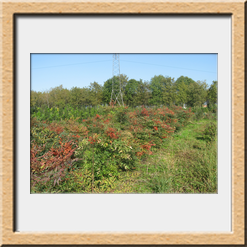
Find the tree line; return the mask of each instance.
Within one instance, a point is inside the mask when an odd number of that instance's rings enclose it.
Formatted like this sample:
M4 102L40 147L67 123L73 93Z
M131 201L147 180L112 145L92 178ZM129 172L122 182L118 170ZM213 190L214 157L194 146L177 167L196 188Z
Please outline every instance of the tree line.
M123 96L124 104L134 107L141 105L149 106L154 105L175 105L182 106L185 104L189 107L201 106L206 102L209 107L217 103L217 81L214 81L209 87L205 81L195 81L188 77L181 76L175 82L174 78L169 77L165 77L162 75L155 76L149 81L130 79L122 73L120 76L115 76L106 81L103 86L96 82L90 83L89 87L85 87L81 88L77 87L72 87L70 90L62 87L62 85L43 92L31 91L31 108L43 108L47 107L50 108L54 107L63 108L69 105L74 108L86 106L93 106L109 104L112 90L112 84L114 84L114 89L118 88L120 82Z

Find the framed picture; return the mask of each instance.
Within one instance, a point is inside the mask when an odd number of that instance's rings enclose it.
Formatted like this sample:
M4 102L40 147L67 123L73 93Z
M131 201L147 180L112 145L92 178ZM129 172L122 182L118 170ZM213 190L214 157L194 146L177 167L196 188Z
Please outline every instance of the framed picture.
M1 87L3 132L2 143L2 241L2 246L37 245L65 245L86 246L90 245L129 246L246 246L246 117L246 1L230 2L223 1L209 2L170 1L153 3L147 2L61 2L53 3L15 2L2 2L2 83ZM67 82L72 82L69 90L62 88L63 79L57 81L57 86L49 85L50 80L64 74L65 66L74 65L77 56L86 56L85 61L76 61L74 66L108 59L111 72L101 77L106 68L102 66L91 68L93 83L87 89L77 86L73 70ZM187 124L194 125L189 115L207 119L213 123L202 125L197 121L199 137L185 150L175 140L170 145L168 139L183 138L182 133L178 134L178 129ZM122 62L130 61L129 67L141 72L142 76L156 66L166 67L166 71L155 71L150 81L127 79L120 70L119 55ZM204 80L190 81L188 77L177 78L174 67L182 69L180 75L187 70L214 74L209 89ZM147 164L147 156L152 156L155 146L163 144L172 149L173 159L162 153L152 166ZM153 170L165 158L175 162L169 172ZM125 131L138 123L141 131L148 132L146 144L143 133L137 140L133 133ZM138 96L131 97L121 83L143 88ZM99 101L99 84L96 79L111 87L106 97ZM144 169L146 182L137 180L142 185L133 187L129 181ZM65 188L61 184L63 177L72 178L59 172L62 168L75 175L73 183L64 180ZM129 144L126 151L127 161L122 155L124 148L116 152L116 147L122 147L118 141L119 137ZM154 81L159 82L161 77L167 89L157 92L153 89ZM130 176L125 183L111 183L114 177L119 175ZM130 155L133 148L137 149L134 156L141 164L134 170ZM73 97L85 91L82 97L89 97L79 105ZM104 157L100 157L99 162L95 159L100 149L97 144L106 140L102 146ZM61 101L52 93L58 90L67 93ZM185 89L187 93L199 93L193 100L181 94ZM72 115L65 115L68 111L65 106L68 93ZM200 161L199 168L195 169L191 154ZM214 155L201 149L211 149L213 143L216 150ZM89 124L102 128L102 133L89 128ZM215 157L215 169L209 169L208 164ZM104 105L103 114L96 110L96 105ZM114 116L118 123L104 125ZM202 66L193 67L192 57ZM88 68L83 68L82 76L87 76ZM41 180L51 182L50 186L41 184ZM134 67L132 63L141 63L144 67ZM165 135L176 131L175 137ZM43 148L48 143L50 147L47 152ZM47 74L44 68L50 68L51 74ZM113 149L105 151L106 144ZM40 156L36 155L39 151L45 151ZM77 142L75 147L68 142ZM112 150L114 159L109 157ZM186 59L191 64L184 65ZM70 141L62 141L65 136ZM145 96L141 95L147 87ZM130 112L124 112L129 106ZM56 172L48 173L53 168ZM111 110L115 105L117 110Z

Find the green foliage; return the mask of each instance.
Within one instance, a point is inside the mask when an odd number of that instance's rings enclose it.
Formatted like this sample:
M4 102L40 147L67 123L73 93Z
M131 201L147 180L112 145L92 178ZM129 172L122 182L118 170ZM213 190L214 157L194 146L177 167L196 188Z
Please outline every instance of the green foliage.
M175 85L177 92L176 103L181 105L182 107L183 105L188 103L188 85L185 84L185 82L180 80L180 81L177 80L175 84Z
M124 107L120 107L118 108L117 109L116 114L116 118L117 122L121 123L122 124L126 124L124 123L128 122L128 115L125 108Z
M182 83L186 85L187 86L191 85L189 84L196 82L194 80L188 77L182 76L181 76L176 80L176 84L181 84Z
M187 101L188 106L192 107L196 107L196 106L200 107L205 103L207 95L207 84L204 82L203 82L197 81L199 82L194 82L189 84L188 91L188 103Z
M216 124L211 122L212 123L208 124L203 133L202 137L205 141L210 142L215 141L217 133L217 128Z
M64 109L60 109L56 107L50 108L45 107L43 108L39 108L35 109L30 117L35 118L40 121L50 121L48 122L66 120L73 119L77 119L80 123L83 119L87 119L96 115L96 114L100 114L101 115L106 114L106 108L102 106L94 107L87 107L75 108L69 105L67 105Z
M207 92L207 97L209 108L213 110L214 108L215 110L215 106L217 102L217 93L218 83L217 81L213 81L213 82L209 88Z
M203 154L198 151L190 150L181 152L176 157L179 158L179 161L176 168L172 170L172 174L175 175L175 179L172 179L172 188L178 192L187 193L211 193L216 191L216 163L216 159L211 157L211 153Z
M127 84L128 80L128 78L126 75L122 74L119 75L121 76L114 76L114 77L109 79L104 83L103 90L103 102L107 104L110 104L111 95L112 91L112 88L114 88L114 90L119 90L120 87L119 87L121 84L121 88L123 96L124 96L125 92L125 88Z
M164 104L163 103L163 92L164 86L167 81L167 80L164 76L160 75L159 76L155 76L151 79L150 84L150 88L152 93L152 97L151 104L156 105Z
M136 160L135 156L135 152L129 142L125 143L124 141L117 140L113 140L113 141L106 137L94 133L93 137L89 137L89 139L83 139L80 143L75 153L77 157L83 158L83 167L91 170L94 166L95 180L99 180L103 177L111 176L117 177L119 169L123 170L127 170L131 169L134 165Z
M130 79L125 87L125 95L124 102L130 106L136 107L134 106L138 105L137 95L139 90L139 81L137 81L134 79Z
M110 104L112 89L118 90L120 83L124 102L128 106L135 107L143 105L147 106L152 105L156 106L167 105L170 107L174 105L185 105L189 107L200 106L204 103L207 102L210 109L217 103L217 81L214 81L209 89L205 82L197 81L197 82L190 78L182 76L175 81L173 78L161 75L155 75L149 82L147 81L131 79L129 80L127 76L121 73L120 76L115 76L105 81L103 86L94 81L88 88L72 87L70 90L66 89L61 85L44 92L39 92L31 91L31 98L30 102L31 108L31 114L37 113L37 117L41 117L42 120L48 117L48 110L53 107L66 110L56 118L56 114L50 117L51 121L55 119L58 120L62 117L68 118L69 107L75 109L81 110L84 114L78 114L79 117L82 116L86 119L86 114L83 110L87 107L91 109L98 106ZM39 114L38 108L41 109Z
M133 179L129 179L133 173L137 176L137 169L141 164L150 159L168 143L172 140L174 132L178 135L195 116L191 110L174 106L170 109L164 106L159 108L150 108L140 107L136 108L124 107L109 107L81 109L71 107L67 110L69 119L60 120L56 120L58 116L64 116L66 109L46 108L44 116L48 117L47 121L42 121L40 117L32 117L31 122L31 191L44 193L55 192L93 192L97 193L104 192L130 192L137 191L130 184L134 183ZM174 189L175 186L172 180L161 174L166 169L162 166L155 165L155 169L160 175L154 175L148 186L147 191L160 193ZM198 144L193 144L190 148L199 150L206 149ZM77 117L81 111L87 111L87 118ZM40 108L36 114L42 115ZM130 174L124 177L123 173Z
M96 106L102 103L102 89L103 87L96 82L92 82L94 83L91 83L89 88L90 92L90 97L89 97L91 101L92 105Z
M209 111L213 112L211 113L217 114L217 104L210 104L209 109Z
M210 116L212 112L211 113L207 107L200 107L196 106L198 107L194 107L191 109L194 114L194 116L196 120L200 120L204 118L206 118Z
M152 189L153 193L166 193L170 188L170 177L169 179L166 177L162 175L163 176L157 176L153 178L153 179L149 185L151 188Z
M204 108L199 107L195 107L192 109L195 115L195 119L197 120L201 120L200 119L204 118L205 113Z
M135 191L143 193L217 193L217 144L208 144L203 140L198 138L208 121L206 120L201 120L198 122L194 122L183 128L179 132L175 134L168 140L162 143L162 148L154 155L139 166L140 173L139 177L135 183Z

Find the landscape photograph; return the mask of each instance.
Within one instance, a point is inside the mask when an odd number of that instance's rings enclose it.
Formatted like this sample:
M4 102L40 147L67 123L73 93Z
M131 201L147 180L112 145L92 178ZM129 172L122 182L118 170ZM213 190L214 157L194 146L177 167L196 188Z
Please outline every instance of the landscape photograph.
M121 53L107 54L58 54L32 53L30 57L31 86L30 99L30 193L37 194L86 193L96 194L100 193L109 194L213 194L217 193L217 109L217 91L218 87L217 74L217 54L125 54Z

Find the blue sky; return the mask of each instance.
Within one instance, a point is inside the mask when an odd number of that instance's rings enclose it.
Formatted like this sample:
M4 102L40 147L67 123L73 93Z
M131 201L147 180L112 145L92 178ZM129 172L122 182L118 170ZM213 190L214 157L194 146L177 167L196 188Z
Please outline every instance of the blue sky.
M89 87L90 83L96 81L102 86L106 80L112 77L113 59L113 54L31 54L31 90L38 91L45 91L55 87L61 85L65 88L70 89L73 87ZM127 75L129 79L134 79L138 80L149 81L156 75L161 75L174 78L175 80L182 75L191 78L196 81L205 81L210 86L213 81L217 80L217 54L119 54L120 58L120 73Z

